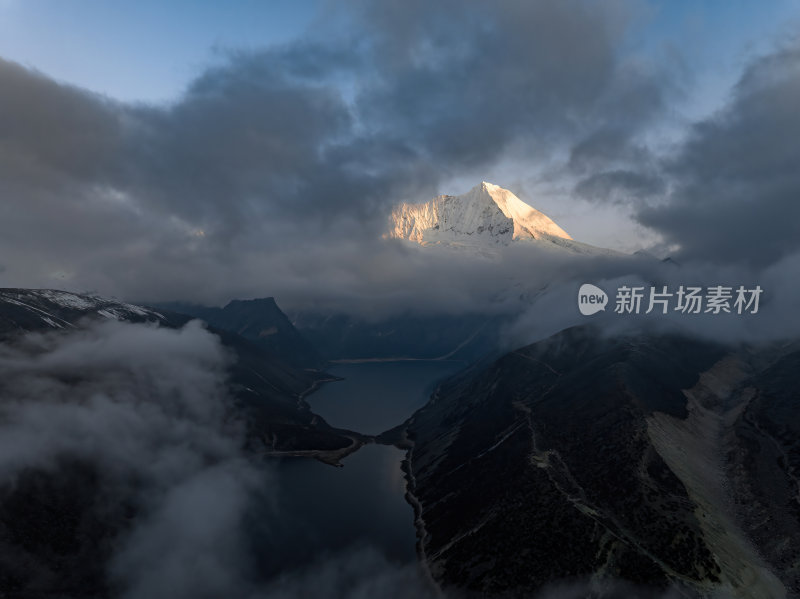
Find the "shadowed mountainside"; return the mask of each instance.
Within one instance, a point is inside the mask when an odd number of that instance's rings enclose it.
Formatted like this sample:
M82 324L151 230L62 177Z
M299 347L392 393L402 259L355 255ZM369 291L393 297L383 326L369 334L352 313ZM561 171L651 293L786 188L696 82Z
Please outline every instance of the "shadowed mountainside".
M314 369L323 367L325 362L315 348L294 326L277 305L273 297L246 300L234 300L222 307L209 307L187 303L169 303L158 305L168 310L201 319L213 327L234 333L252 342L268 352L296 367Z
M240 407L247 414L254 448L271 453L297 453L313 455L317 452L334 452L329 456L322 454L316 457L338 463L337 452L358 448L360 436L347 431L337 431L311 412L303 397L312 391L323 381L332 379L325 372L299 368L283 360L273 352L265 350L263 345L213 325L209 328L235 356L229 372L229 383ZM188 315L145 307L109 299L50 290L0 289L0 342L11 342L26 332L56 330L66 333L94 320L112 319L135 323L149 322L168 328L180 328L193 317ZM281 312L278 317L286 318Z
M800 355L796 347L758 351L730 348L670 335L608 338L589 327L566 330L542 342L514 351L494 362L480 364L442 384L428 404L401 426L380 437L408 449L406 464L409 498L416 511L420 556L440 585L478 596L518 595L539 590L554 580L622 580L658 588L679 587L688 593L707 597L720 590L735 597L787 597L800 593L800 453L798 444Z

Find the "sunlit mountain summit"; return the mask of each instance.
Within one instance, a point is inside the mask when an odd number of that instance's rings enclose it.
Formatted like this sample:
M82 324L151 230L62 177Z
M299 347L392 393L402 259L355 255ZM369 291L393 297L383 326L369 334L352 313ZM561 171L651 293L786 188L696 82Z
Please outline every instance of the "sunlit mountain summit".
M519 243L531 243L543 249L564 250L579 253L605 253L609 251L573 240L570 235L547 215L524 202L509 190L484 181L461 196L441 195L423 203L402 203L393 210L390 219L388 237L406 240L425 246L445 246L493 250Z

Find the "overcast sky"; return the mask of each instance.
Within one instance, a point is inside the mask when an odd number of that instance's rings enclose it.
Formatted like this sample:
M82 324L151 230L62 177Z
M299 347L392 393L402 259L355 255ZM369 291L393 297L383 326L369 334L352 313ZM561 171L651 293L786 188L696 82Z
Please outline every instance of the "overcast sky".
M800 178L796 164L800 126L800 47L796 36L800 6L795 2L584 1L426 2L208 2L0 0L0 285L57 287L149 301L177 299L218 302L237 296L273 295L295 304L314 296L342 302L368 291L395 301L412 284L441 279L424 259L380 240L387 211L399 200L425 201L437 193L462 193L483 179L505 186L553 218L577 240L627 252L642 248L681 259L766 268L797 252Z

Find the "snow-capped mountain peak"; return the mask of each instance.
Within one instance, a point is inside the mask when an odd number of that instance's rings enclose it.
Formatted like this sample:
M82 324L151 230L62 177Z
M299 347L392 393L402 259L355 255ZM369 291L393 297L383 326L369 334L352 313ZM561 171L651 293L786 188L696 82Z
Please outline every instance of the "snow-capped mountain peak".
M461 196L442 195L423 203L404 203L393 209L388 236L416 242L423 245L434 244L463 244L485 246L504 246L516 241L533 240L552 241L573 239L550 218L521 200L510 191L488 182L483 182Z

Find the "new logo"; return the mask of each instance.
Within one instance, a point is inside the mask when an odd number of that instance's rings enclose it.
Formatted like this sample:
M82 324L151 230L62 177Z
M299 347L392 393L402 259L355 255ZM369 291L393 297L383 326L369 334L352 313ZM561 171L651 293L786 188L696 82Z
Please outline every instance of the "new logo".
M608 301L608 296L602 289L592 284L588 283L581 285L578 294L578 307L582 315L589 316L594 314L600 311L604 311Z

